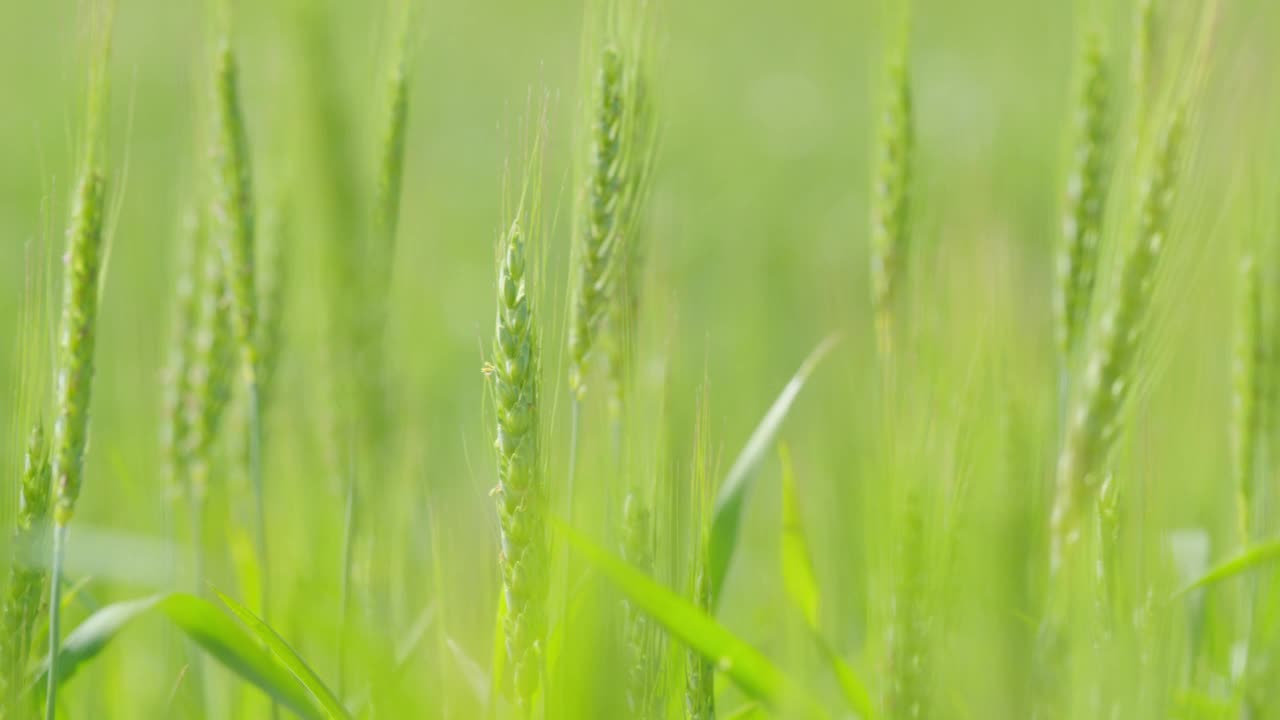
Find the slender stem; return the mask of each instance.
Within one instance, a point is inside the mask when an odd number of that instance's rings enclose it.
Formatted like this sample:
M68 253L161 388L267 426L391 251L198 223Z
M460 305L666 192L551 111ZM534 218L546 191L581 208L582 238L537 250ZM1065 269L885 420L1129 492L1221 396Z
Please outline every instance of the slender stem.
M340 694L344 692L346 661L346 645L349 623L349 607L351 587L351 572L353 560L354 539L356 532L356 511L358 500L356 477L353 469L348 479L348 483L344 523L343 556L340 596L340 620L338 654L338 690Z
M572 402L570 443L567 490L566 524L572 525L573 517L573 510L575 499L575 483L579 449L580 425L580 418L582 410L582 401L575 396Z
M569 462L567 484L567 500L565 514L565 522L572 527L575 498L575 483L579 451L582 402L575 393L571 405L571 421ZM564 578L561 586L566 589L562 594L559 617L562 647L561 662L569 649L569 624L568 619L573 583L573 554L566 554L564 562ZM544 700L544 706L551 701L550 697L551 689L544 681L542 689ZM564 696L557 696L558 701Z
M265 523L265 509L262 467L262 430L261 423L260 390L255 374L248 383L249 405L249 471L255 505L255 544L260 576L259 586L262 617L266 620L269 613L269 604L268 581L269 575Z
M199 468L195 471L202 473L198 484L194 482L189 485L191 536L193 559L193 593L198 596L202 594L205 574L204 542L204 519L206 504L206 496L204 485L206 470L203 461L197 461ZM202 651L190 652L189 674L196 691L200 707L208 714L207 698L205 694Z
M53 531L52 568L50 577L49 640L48 666L46 692L46 720L54 720L56 713L56 697L58 678L57 661L60 647L61 617L61 579L67 527L62 523L56 523Z
M255 547L259 569L259 600L262 620L267 621L269 614L269 597L268 586L270 574L268 564L265 523L265 509L262 466L262 434L260 390L256 368L251 362L247 367L249 372L247 385L248 393L248 414L249 430L248 447L249 455L248 459L249 471L255 506ZM271 718L279 718L279 704L273 699L271 705Z

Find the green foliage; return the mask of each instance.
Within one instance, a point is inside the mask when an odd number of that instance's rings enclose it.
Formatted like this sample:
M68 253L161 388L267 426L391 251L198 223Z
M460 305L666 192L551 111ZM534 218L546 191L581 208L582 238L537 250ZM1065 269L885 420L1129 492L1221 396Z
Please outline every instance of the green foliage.
M317 689L312 683L295 676L291 667L260 645L261 629L251 633L238 625L213 604L194 596L181 593L170 593L105 606L93 614L67 636L58 656L57 673L60 682L69 681L81 667L107 648L134 620L150 614L163 615L188 638L221 664L301 717L307 718L346 717L346 714L326 712L313 694ZM48 673L47 662L40 674Z
M557 527L569 543L644 611L648 613L674 636L713 663L751 696L773 707L794 707L803 717L828 717L827 713L805 693L795 680L786 675L762 654L727 630L695 605L663 587L571 528L562 525ZM700 708L694 715L705 714Z
M738 532L745 500L754 472L773 440L805 383L817 366L833 347L837 339L833 336L826 339L808 356L771 406L732 465L717 493L711 520L708 578L712 609L717 606L723 584L737 544Z

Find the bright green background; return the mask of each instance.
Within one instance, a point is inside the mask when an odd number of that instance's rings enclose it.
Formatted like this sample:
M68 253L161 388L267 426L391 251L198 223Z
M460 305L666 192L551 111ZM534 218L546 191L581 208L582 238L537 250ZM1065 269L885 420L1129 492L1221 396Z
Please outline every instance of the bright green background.
M686 468L699 386L707 380L713 452L722 473L801 359L829 332L844 336L834 356L816 373L783 430L795 459L831 637L875 687L886 672L880 659L899 477L927 479L933 520L948 506L944 492L962 477L970 486L962 535L933 538L932 555L960 548L943 604L957 608L956 630L938 640L941 717L1019 717L1043 561L1043 497L1055 459L1057 382L1050 303L1076 44L1086 17L1102 24L1122 108L1128 93L1128 3L1004 0L915 2L912 58L919 139L914 190L911 325L923 330L903 369L904 409L885 424L867 298L868 199L884 40L895 36L899 7L882 2L667 2L659 14L655 91L664 135L646 224L649 255L641 368L669 367L667 433ZM510 220L506 172L520 173L531 112L547 96L543 316L547 333L549 478L554 490L567 450L567 405L559 349L573 197L570 165L586 149L577 139L583 9L578 2L425 1L412 30L410 117L401 223L394 269L390 350L398 462L376 491L387 509L377 532L399 580L378 631L398 638L434 597L445 601L447 631L486 668L497 587L497 522L487 493L495 481L481 370L492 332L495 239ZM379 3L327 2L319 13L338 60L321 73L335 81L346 139L316 133L305 102L301 24L291 2L239 3L235 33L257 188L294 201L281 392L266 426L274 624L325 677L334 677L344 495L329 427L344 410L325 399L324 279L323 154L349 152L346 181L366 198L372 185L388 21ZM193 187L206 29L200 3L120 0L111 67L110 158L114 240L103 299L87 483L72 533L71 565L95 576L89 588L98 600L127 598L190 579L150 557L133 563L94 550L95 532L163 540L169 511L160 470L159 426L178 216ZM1236 252L1276 194L1272 156L1280 12L1259 0L1229 3L1217 40L1160 302L1156 351L1144 360L1133 426L1120 461L1137 544L1176 527L1207 529L1215 558L1233 545L1228 439L1231 302ZM18 339L26 254L43 242L61 248L83 96L89 24L73 0L0 3L0 337ZM734 630L777 657L793 645L777 571L777 463L767 460L720 617ZM160 713L183 661L157 622L126 637L65 690L72 717L153 717ZM407 665L396 699L407 718L438 711L445 696L457 717L479 712L455 668L423 649ZM4 472L12 478L31 407L0 413ZM209 538L214 583L237 593L222 525ZM5 404L18 393L18 347L0 343ZM245 502L229 479L213 506L230 519ZM433 581L428 513L437 520L443 587ZM828 693L832 684L806 652L790 653ZM1170 1L1177 24L1199 3ZM614 681L604 670L583 686ZM879 451L893 441L898 460Z

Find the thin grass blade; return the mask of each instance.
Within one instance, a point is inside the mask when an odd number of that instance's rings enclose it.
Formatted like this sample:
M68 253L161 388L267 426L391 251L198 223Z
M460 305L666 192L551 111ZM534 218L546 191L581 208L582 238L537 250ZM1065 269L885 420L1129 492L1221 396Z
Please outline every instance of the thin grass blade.
M569 543L614 584L640 609L650 615L674 637L717 664L718 668L727 675L749 696L774 709L783 708L800 713L802 717L825 718L830 716L805 690L761 653L686 600L648 577L567 525L556 524Z
M739 524L746 495L750 488L750 481L767 449L772 443L782 423L809 376L838 340L838 335L826 337L806 359L775 401L750 437L746 445L733 463L717 496L713 512L710 545L710 566L712 586L712 608L717 607L721 589L736 547Z
M870 695L859 676L822 634L820 622L821 593L812 564L812 557L804 530L794 473L789 450L785 444L779 444L779 453L782 469L783 501L782 547L781 558L784 587L788 597L804 615L809 630L836 678L847 703L861 718L868 719L876 717Z
M1175 597L1183 595L1191 591L1209 586L1234 577L1280 559L1280 540L1272 540L1257 544L1212 568L1205 574L1176 593Z

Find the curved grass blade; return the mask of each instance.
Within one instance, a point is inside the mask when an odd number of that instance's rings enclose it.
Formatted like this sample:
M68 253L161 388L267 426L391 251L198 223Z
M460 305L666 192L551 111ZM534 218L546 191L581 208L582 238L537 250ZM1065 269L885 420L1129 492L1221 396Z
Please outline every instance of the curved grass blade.
M854 669L825 638L815 632L814 636L824 656L831 666L846 702L864 720L873 720L877 717L870 693Z
M318 675L277 632L245 607L223 593L214 589L219 598L231 611L258 639L262 641L275 657L319 701L331 718L348 719L350 715L340 700L324 683Z
M802 613L809 628L816 632L819 627L819 591L806 538L804 533L789 450L785 444L779 444L778 450L782 469L782 526L781 559L784 587L789 598Z
M1236 556L1225 561L1214 567L1201 577L1175 593L1175 597L1183 595L1193 590L1199 589L1239 575L1263 565L1280 559L1280 540L1272 540L1249 547Z
M783 500L782 543L781 562L786 594L804 616L810 632L836 677L847 704L863 718L868 719L875 717L870 694L855 671L822 635L819 619L821 595L812 563L812 557L804 530L790 453L785 444L779 444L779 453L782 469Z
M712 661L748 695L773 709L785 708L799 713L801 717L828 718L828 713L812 696L756 649L732 633L688 601L653 580L562 522L556 525L572 546L622 591L635 605L655 619L674 637Z
M726 720L750 720L753 718L768 717L758 704L753 702L744 705L722 716Z
M717 606L722 586L735 550L743 506L752 475L809 376L838 340L838 335L826 337L805 360L770 408L731 467L717 495L713 512L710 543L710 566L712 586L712 608Z
M171 593L113 604L96 612L69 634L61 645L57 665L57 678L60 685L68 681L80 667L93 659L134 620L154 612L164 615L188 637L228 669L301 717L319 720L327 716L305 687L245 630L212 603L186 593ZM47 662L34 687L42 689L48 668Z
M468 655L465 650L450 636L445 639L447 646L467 686L471 691L476 700L482 705L490 701L491 693L491 681L479 664Z

